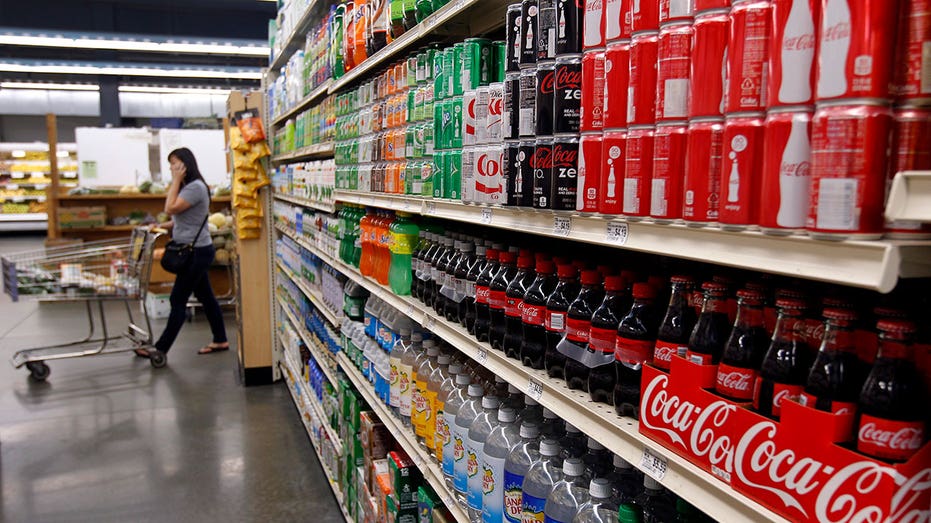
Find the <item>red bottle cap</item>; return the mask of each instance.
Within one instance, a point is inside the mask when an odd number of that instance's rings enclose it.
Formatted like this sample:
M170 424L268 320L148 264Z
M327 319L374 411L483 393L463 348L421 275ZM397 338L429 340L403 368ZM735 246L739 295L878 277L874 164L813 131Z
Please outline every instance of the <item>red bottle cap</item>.
M488 248L486 252L486 257L488 260L497 261L499 257L499 251L493 248Z
M737 297L743 300L747 300L762 301L765 297L764 293L757 290L746 288L748 289L742 289L737 292Z
M666 281L664 277L656 275L652 275L648 277L648 283L655 289L660 289L664 287Z
M583 270L581 274L581 283L584 285L596 285L601 283L601 276L598 270Z
M857 320L857 315L855 311L848 309L831 307L833 308L828 308L823 311L823 315L825 319L843 322L852 322Z
M501 254L499 259L501 263L506 264L514 264L517 258L517 254L515 253L506 251Z
M576 267L570 264L563 264L557 266L557 274L560 279L567 278L573 278L577 275L577 271Z
M579 271L585 270L587 267L587 263L583 260L577 260L579 259L572 261L572 265Z
M564 256L554 256L552 259L553 261L557 266L566 264L570 263L570 261L568 257Z
M908 319L908 314L904 310L893 307L883 306L876 306L873 310L874 314L877 318L884 319L890 318L893 319Z
M530 268L534 266L534 262L533 258L529 256L525 256L521 255L517 260L517 264L518 268L523 269Z
M899 335L913 334L916 330L915 324L910 321L895 319L885 319L878 321L877 328L880 332Z
M822 304L825 308L842 309L852 309L853 307L852 303L849 301L841 298L828 296L822 299Z
M653 299L656 295L656 290L651 286L647 283L634 283L632 293L634 299Z
M536 272L539 274L551 275L554 271L554 263L550 260L539 260L536 264Z
M534 257L536 262L544 261L548 261L551 260L551 256L547 253L543 252L537 252Z
M712 295L719 295L724 296L727 292L727 286L721 283L715 282L706 282L702 284L702 288L705 293Z
M533 254L534 254L532 250L526 248L522 248L519 250L519 254L518 258L519 260L522 256L523 257L533 258Z
M605 287L606 291L618 291L623 290L625 286L623 277L616 275L605 276Z
M795 298L781 298L776 301L776 307L780 309L795 310L803 310L807 307L803 300Z
M670 282L673 284L693 284L694 280L691 276L683 275L675 275L670 278Z
M745 286L746 289L755 291L759 291L760 293L765 295L767 288L765 284L758 282L748 282Z

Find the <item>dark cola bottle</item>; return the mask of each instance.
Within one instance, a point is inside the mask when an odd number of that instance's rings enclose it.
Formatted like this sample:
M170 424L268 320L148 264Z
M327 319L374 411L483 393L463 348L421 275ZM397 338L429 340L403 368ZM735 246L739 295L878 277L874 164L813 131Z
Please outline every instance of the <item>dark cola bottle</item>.
M592 316L603 300L605 293L600 274L597 270L583 270L581 276L582 287L578 295L569 307L567 315L566 341L577 347L576 352L586 361L580 361L573 357L568 357L565 362L565 378L569 389L580 389L588 393L588 379L591 368L588 363L588 357Z
M471 335L475 336L475 315L476 311L475 304L477 297L477 280L480 274L487 263L487 247L481 242L477 242L475 248L475 253L474 260L470 258L470 262L466 269L466 274L464 282L465 290L465 298L460 304L460 321Z
M439 287L435 284L439 276L437 265L440 259L445 253L445 243L446 237L442 236L438 236L436 242L436 248L430 256L426 259L425 270L427 273L427 278L425 282L424 298L423 303L429 307L434 307L436 300Z
M505 333L503 343L505 353L508 358L520 359L520 349L523 336L522 311L525 294L536 278L536 273L534 269L534 257L522 254L518 259L517 266L518 272L508 287L506 293L505 316Z
M639 413L640 388L643 365L651 359L660 321L660 314L655 305L656 290L647 283L638 283L633 286L633 295L634 301L630 311L619 323L616 340L615 355L616 382L613 397L616 412L620 415L637 418Z
M461 287L457 287L456 269L465 257L465 247L469 242L462 240L456 240L454 243L455 252L447 265L444 281L445 293L446 300L443 315L448 321L453 322L458 320L459 303L462 301Z
M697 315L694 308L691 304L691 296L693 291L694 281L690 276L674 276L670 279L671 285L671 293L668 307L658 331L656 343L653 354L652 362L655 366L664 370L669 370L671 363L672 357L676 355L685 357L687 352L689 339L697 319Z
M469 294L470 288L468 278L469 268L477 262L476 249L474 239L468 237L463 243L462 254L453 271L453 284L459 300L456 307L454 317L450 320L466 326L465 317L470 304L475 302L469 300Z
M924 444L927 438L927 428L926 423L928 399L921 376L915 366L912 341L916 330L915 325L907 320L879 320L879 352L859 396L858 408L860 415L857 432L857 450L866 455L889 462L907 462Z
M766 416L776 419L780 417L782 404L788 400L800 398L804 388L812 361L807 344L802 338L799 327L806 306L804 301L796 298L785 298L777 300L778 317L772 340L762 363L759 376L755 382L753 398L754 409Z
M492 248L487 249L486 254L486 262L481 271L476 282L475 319L475 335L478 341L483 342L489 341L490 329L490 310L489 306L490 288L491 281L499 268L499 256L503 250L503 246L499 244L494 244Z
M857 316L854 310L835 308L826 308L823 312L825 326L821 346L808 376L801 402L816 409L837 414L855 414L857 401L865 379L856 351L854 328Z
M687 359L693 363L701 365L717 365L721 359L727 339L731 330L731 321L728 316L727 291L728 287L722 284L714 282L706 282L702 286L704 296L702 310L689 339L689 347L686 354Z
M420 279L423 256L430 246L430 241L428 237L430 233L424 229L419 232L419 240L415 249L412 255L412 277L411 296L418 300L422 300L422 280Z
M443 245L444 249L442 255L438 258L436 266L436 278L434 282L435 292L435 298L433 308L437 315L444 317L446 310L448 299L447 295L449 291L449 266L453 259L457 253L455 246L456 242L452 237L447 237L443 239Z
M720 394L738 402L750 402L753 398L753 389L764 357L771 341L764 325L764 311L765 295L757 290L744 289L737 292L738 308L735 323L725 344L724 353L718 366L715 389Z
M589 339L589 350L600 364L592 368L589 373L587 389L593 401L612 404L613 390L616 380L616 371L614 367L614 355L618 324L625 313L630 310L631 304L625 292L625 279L621 276L606 276L605 281L605 298L592 315Z
M500 268L498 272L493 278L490 285L489 301L490 321L490 343L493 349L504 351L504 339L506 331L506 311L507 301L506 292L511 283L517 275L518 271L516 264L517 253L511 252L504 252L500 257Z
M557 346L565 333L566 327L566 320L569 307L578 295L581 288L577 278L579 269L573 265L564 265L556 267L559 281L547 301L545 325L546 331L546 348L544 365L550 378L565 379L565 365L566 357L557 350Z
M427 299L428 285L431 275L431 261L439 246L437 233L428 232L427 237L429 244L421 253L417 273L418 282L416 298L422 302L426 302Z
M536 262L536 278L525 294L524 305L522 311L522 327L523 337L520 349L520 358L523 365L539 370L544 368L544 359L546 348L546 332L545 328L546 302L557 283L554 262L546 260Z

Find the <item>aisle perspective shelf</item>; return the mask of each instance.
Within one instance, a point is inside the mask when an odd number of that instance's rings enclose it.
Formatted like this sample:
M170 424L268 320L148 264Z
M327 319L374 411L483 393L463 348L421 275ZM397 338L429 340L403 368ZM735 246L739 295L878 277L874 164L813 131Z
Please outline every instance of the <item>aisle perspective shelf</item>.
M290 280L294 282L302 292L314 305L321 314L335 327L339 327L342 320L342 313L338 311L332 311L329 307L323 300L319 293L310 288L304 283L303 279L295 274L289 269L279 259L276 262L278 266Z
M507 229L556 238L570 238L576 241L784 275L890 292L901 278L931 277L931 241L818 241L805 236L769 236L755 231L731 232L709 227L695 228L677 224L659 224L648 222L630 222L623 219L540 212L515 208L468 205L448 200L432 200L394 195L348 191L334 191L334 198L339 201L419 214L424 216ZM557 227L557 220L569 220L568 227Z
M283 123L289 118L295 116L303 110L311 106L313 102L323 95L327 93L332 82L332 79L328 79L322 84L314 90L307 96L300 101L293 107L272 120L272 125L277 126Z
M315 336L306 329L279 298L278 302L292 326L307 346L311 351L329 381L334 387L338 385L338 381L332 368L328 364L333 358L325 355L329 352L323 352Z
M316 202L308 199L295 196L284 195L276 193L273 193L273 197L278 200L329 213L335 212L335 203Z
M335 146L334 142L330 141L304 147L298 150L272 157L271 162L278 163L333 156L335 150Z
M390 289L364 277L354 268L302 240L293 232L279 225L278 229L387 303L437 335L484 367L503 378L573 425L578 427L616 454L638 467L648 453L664 460L666 469L662 477L655 477L660 483L719 521L735 522L742 521L751 522L763 520L785 522L780 516L731 489L728 485L640 434L638 422L630 418L618 417L611 406L592 403L586 394L568 389L563 382L549 379L544 371L532 370L494 350L487 343L479 343L460 326L451 324L442 318L437 318L431 309L411 298L396 296Z

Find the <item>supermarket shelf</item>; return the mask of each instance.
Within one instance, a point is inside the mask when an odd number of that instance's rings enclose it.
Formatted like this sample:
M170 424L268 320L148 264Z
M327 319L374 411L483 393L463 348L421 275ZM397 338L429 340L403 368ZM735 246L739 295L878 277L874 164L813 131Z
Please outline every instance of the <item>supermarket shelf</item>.
M22 195L20 196L0 196L0 202L6 202L21 203L27 201L33 201L44 202L48 198L44 195Z
M335 150L335 146L334 142L330 141L304 147L293 152L279 155L272 157L272 163L279 163L297 161L308 159L329 157L333 155Z
M455 500L455 495L446 487L441 468L434 460L425 447L421 447L411 429L402 426L400 422L375 394L371 386L349 359L345 353L341 352L338 356L341 366L353 384L386 427L421 471L424 477L453 515L454 519L460 523L468 523L469 519L467 515Z
M645 451L665 459L667 466L666 474L658 480L665 486L717 520L730 522L787 521L778 515L735 491L711 475L640 434L637 420L617 416L611 406L591 402L586 394L568 389L564 382L548 378L545 372L532 370L494 350L487 343L479 343L460 326L451 324L442 318L437 318L433 310L411 298L397 296L386 287L364 277L353 268L316 249L310 248L319 256L376 296L422 325L483 366L509 382L570 423L578 427L610 450L636 466L640 464Z
M14 214L4 214L0 213L0 222L45 222L48 218L46 213L36 213Z
M35 182L20 182L11 181L7 182L0 182L0 187L8 189L14 189L20 186L26 186L33 187L39 190L43 189L51 183L51 181Z
M292 33L285 40L285 44L277 52L269 66L269 71L274 71L280 69L290 59L293 53L304 47L305 41L305 35L313 23L320 20L315 15L323 1L319 0L313 0L302 14L300 19L294 24Z
M281 260L276 260L276 264L291 281L295 283L298 287L311 302L321 313L331 325L337 328L341 325L343 315L341 312L333 311L325 302L319 293L305 284L302 278L289 269Z
M309 415L303 406L295 391L295 387L298 382L293 378L292 369L287 364L282 365L286 382L293 400L300 414L309 438L316 454L321 467L330 485L334 496L346 522L349 523L355 523L355 521L349 514L345 505L345 499L339 487L339 484L332 472L328 469L324 462L322 454L312 433L312 428L307 417Z
M48 219L47 213L0 214L0 232L7 231L46 231Z
M85 200L151 200L166 199L166 194L127 193L123 194L115 194L109 193L107 194L92 194L70 195L63 195L59 196L59 201ZM215 203L231 202L231 196L212 196L211 201Z
M333 203L318 202L299 197L272 193L275 199L318 210L325 212L331 213L335 212L335 204Z
M679 224L659 224L647 221L627 221L621 218L610 218L465 204L447 200L429 200L391 195L336 191L334 195L335 200L420 214L426 216L525 232L538 235L572 240L691 260L871 289L886 293L892 290L900 278L931 277L931 241L818 241L805 236L769 236L756 231L731 232L709 227L695 228ZM557 230L557 220L569 225Z
M334 387L338 386L338 381L334 370L329 366L329 362L333 360L332 356L328 356L328 352L322 353L322 349L315 336L308 331L293 314L279 297L278 302L292 326L307 346L314 356L327 378Z
M896 174L890 192L886 208L886 217L892 220L905 220L927 222L931 222L931 171L904 171Z
M332 83L332 79L327 79L326 81L315 89L307 96L296 104L293 108L280 115L272 120L272 125L277 126L283 123L288 119L309 107L319 98L323 95L328 93L329 88Z

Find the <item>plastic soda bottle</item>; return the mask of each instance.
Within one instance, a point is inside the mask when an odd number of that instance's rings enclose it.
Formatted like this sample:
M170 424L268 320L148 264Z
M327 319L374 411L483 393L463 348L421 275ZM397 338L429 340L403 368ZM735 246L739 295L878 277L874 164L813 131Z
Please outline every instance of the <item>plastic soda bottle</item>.
M524 478L522 493L522 521L539 522L544 520L544 513L546 502L556 483L562 480L563 473L559 463L559 445L556 440L548 439L541 442L539 450L540 454L540 459L533 463Z
M468 387L468 399L459 409L455 417L454 450L454 488L458 502L463 508L468 509L467 497L469 492L468 475L468 461L467 452L469 431L475 419L482 411L481 401L484 394L484 389L480 384L474 383Z
M478 414L469 429L468 434L468 445L466 451L468 483L468 492L467 501L469 518L474 523L482 522L483 500L482 490L483 480L482 462L484 457L484 445L488 437L497 425L500 402L498 397L491 395L485 395L481 401L482 412Z
M504 466L503 502L504 508L503 516L506 523L520 523L522 515L522 496L524 479L531 465L540 459L539 448L539 428L537 424L531 421L525 421L521 423L519 434L521 440L511 451L506 458Z
M444 401L444 415L442 421L437 415L437 433L446 432L442 450L442 468L445 482L450 490L454 490L453 481L455 471L456 441L456 417L461 407L468 399L468 389L471 382L471 378L464 368L460 368L455 376L455 385Z
M412 254L417 243L420 230L418 226L410 220L410 216L405 213L398 213L397 218L390 227L391 238L390 243L391 258L389 275L388 277L392 291L396 294L401 296L410 295L412 282Z
M563 479L555 484L546 502L544 512L546 523L571 523L582 505L588 501L589 494L584 477L585 464L578 458L571 458L564 461L563 468Z
M580 507L575 517L573 518L572 523L616 523L618 514L616 509L618 505L611 503L612 488L609 480L605 478L598 478L590 480L589 488L590 499Z
M483 464L480 473L482 477L482 490L483 498L482 519L483 523L502 523L504 515L505 462L512 449L521 442L516 423L517 411L510 407L503 407L498 412L498 426L492 430L485 442Z

